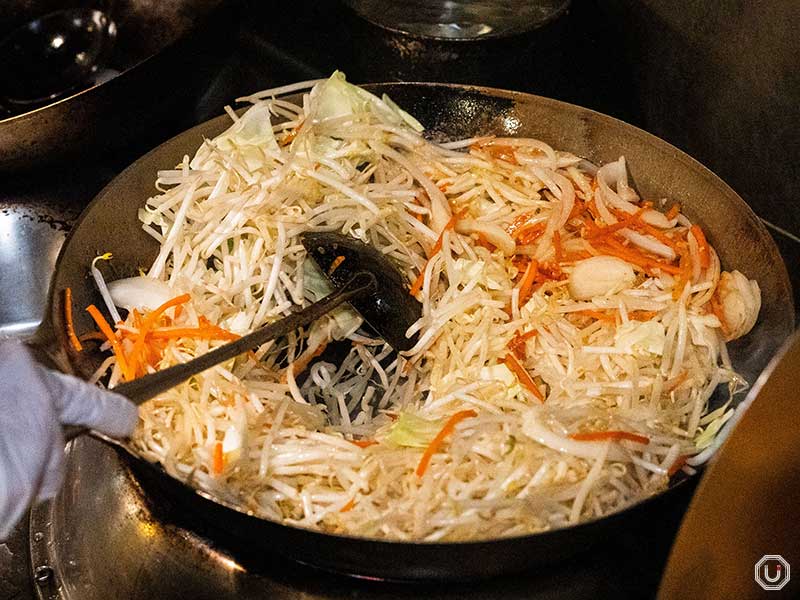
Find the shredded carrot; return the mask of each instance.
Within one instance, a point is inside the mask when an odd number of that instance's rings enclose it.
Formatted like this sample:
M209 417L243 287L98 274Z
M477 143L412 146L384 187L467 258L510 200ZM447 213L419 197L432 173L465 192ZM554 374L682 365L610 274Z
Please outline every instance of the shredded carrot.
M697 243L700 263L700 266L704 269L709 268L711 259L709 246L706 238L701 228L696 224L691 226L690 231Z
M526 353L525 348L525 343L529 338L538 334L538 330L534 329L524 333L517 331L507 345L508 349L513 353L515 357L521 360L525 358Z
M477 244L487 249L492 253L496 248L494 244L492 244L484 234L479 232L477 235L478 239Z
M681 208L680 204L676 203L671 206L669 210L665 213L665 217L669 220L671 220L678 216L680 212Z
M342 513L347 512L353 509L355 505L355 497L354 497L343 506L343 507L338 511Z
M553 241L555 256L555 260L556 264L560 264L563 260L563 248L561 242L560 231L555 231L553 235Z
M379 443L375 440L350 440L353 444L361 448L365 448L369 447L373 445L377 445Z
M420 477L424 475L431 459L442 444L444 440L454 429L459 422L465 419L477 416L476 410L465 410L454 413L431 442L427 448L420 461L416 470L416 474Z
M575 311L574 315L575 314L583 315L598 320L606 321L611 322L615 322L616 318L611 314L605 313L600 311L589 309L579 311Z
M601 244L596 244L595 247L599 252L620 258L634 265L638 266L648 274L652 274L654 269L660 269L667 273L676 275L681 273L681 268L677 266L652 258L643 252L633 248L625 246L613 238L604 238Z
M285 384L288 380L288 369L291 368L294 376L302 372L306 369L313 359L321 355L327 347L328 342L325 341L312 353L308 356L304 357L301 360L299 357L294 361L285 369L280 378L280 382Z
M625 213L619 215L621 219L616 223L598 228L586 234L586 239L594 239L606 237L622 229L630 227L634 224L639 221L642 214L648 207L643 207L631 214Z
M222 442L216 442L213 450L212 465L213 473L217 475L221 474L224 468L224 462L223 447Z
M651 236L672 249L677 251L677 244L675 240L662 231L645 222L641 221L641 222L634 224L633 228L641 233Z
M596 206L594 199L586 202L586 209L591 217L595 224L602 221L602 219ZM596 186L593 185L594 190Z
M345 258L345 257L340 255L335 258L332 262L328 270L328 275L330 275L344 262Z
M154 349L146 347L147 339L151 329L156 326L161 318L168 309L174 307L179 307L190 300L191 296L187 294L180 295L167 301L149 313L143 318L130 355L134 368L133 372L134 376L146 373L145 363L150 363L157 362L158 358L152 351Z
M519 306L524 305L530 295L534 283L538 274L538 262L535 260L531 260L528 264L519 287L519 296L518 300Z
M687 380L688 376L688 371L684 368L676 377L666 383L664 387L664 392L668 393L676 389Z
M506 232L514 238L516 239L523 230L528 229L535 229L543 231L546 225L546 220L541 220L531 224L531 220L539 216L536 211L530 211L521 214L516 217L509 226L506 227Z
M644 321L649 321L653 319L658 313L658 311L649 311L639 310L628 313L629 320Z
M64 315L68 338L72 346L77 352L81 352L83 349L82 345L75 332L74 328L72 308L72 293L70 287L66 287L64 291Z
M677 458L670 467L668 471L668 477L674 476L677 472L681 470L686 463L690 455L682 455Z
M230 332L216 326L203 326L194 328L175 328L151 330L147 332L147 336L151 339L165 339L180 338L184 337L191 338L234 341L242 337Z
M187 293L176 297L169 300L147 315L143 323L143 327L148 329L153 325L157 323L159 318L170 308L184 304L190 300L191 296Z
M132 380L134 376L128 365L124 352L121 345L114 332L106 320L94 304L87 306L86 309L94 320L111 345L116 358L122 372L123 378L126 382Z
M492 158L502 160L516 165L519 164L514 154L515 150L512 146L492 143L480 145L474 144L470 147L473 150L478 150L487 154Z
M529 245L534 243L544 232L546 228L546 223L542 221L529 225L525 225L518 229L512 236L520 245Z
M510 353L505 356L503 361L507 368L515 374L520 383L530 391L540 402L544 403L545 399L543 395L528 372L512 353Z
M575 433L569 435L568 437L577 441L583 441L626 440L641 444L647 445L651 442L648 437L624 431L613 430L607 431L599 431Z
M680 245L679 250L679 266L680 270L678 276L675 281L672 292L672 296L674 300L678 300L683 292L686 286L691 284L693 270L690 256L687 245L685 243Z

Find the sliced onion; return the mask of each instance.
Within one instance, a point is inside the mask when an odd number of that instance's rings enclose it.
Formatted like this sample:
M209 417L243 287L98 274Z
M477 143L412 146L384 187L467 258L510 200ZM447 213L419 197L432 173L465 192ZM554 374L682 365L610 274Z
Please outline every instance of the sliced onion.
M674 260L676 255L673 249L651 236L642 234L626 228L621 230L620 234L637 246L649 252L666 258L670 260Z
M108 286L111 297L115 305L129 310L136 308L142 310L154 310L175 296L175 292L167 283L150 277L140 276L113 281Z
M460 219L456 224L455 230L459 233L467 235L474 233L482 234L491 243L497 247L507 256L514 254L516 246L515 242L509 234L499 226L490 224L483 223L470 219Z

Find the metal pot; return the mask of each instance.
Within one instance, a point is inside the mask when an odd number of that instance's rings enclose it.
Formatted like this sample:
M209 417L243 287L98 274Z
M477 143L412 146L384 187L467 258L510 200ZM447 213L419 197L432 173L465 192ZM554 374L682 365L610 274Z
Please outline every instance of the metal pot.
M120 72L115 77L40 108L0 120L0 174L39 167L43 164L66 158L91 160L94 154L127 145L150 131L177 107L188 103L195 93L214 74L214 58L226 45L234 25L230 3L223 0L120 0L110 3L109 10L119 32L109 67ZM0 14L2 27L35 17L60 7L56 2L21 0L5 4Z

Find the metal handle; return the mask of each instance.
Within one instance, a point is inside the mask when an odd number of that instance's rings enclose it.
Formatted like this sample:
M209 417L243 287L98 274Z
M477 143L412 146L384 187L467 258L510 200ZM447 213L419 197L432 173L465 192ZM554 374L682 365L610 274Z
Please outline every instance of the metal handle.
M113 391L125 396L138 405L173 387L196 374L312 322L318 319L345 302L377 288L377 280L373 274L365 271L358 273L341 288L307 307L293 314L191 360L116 386Z

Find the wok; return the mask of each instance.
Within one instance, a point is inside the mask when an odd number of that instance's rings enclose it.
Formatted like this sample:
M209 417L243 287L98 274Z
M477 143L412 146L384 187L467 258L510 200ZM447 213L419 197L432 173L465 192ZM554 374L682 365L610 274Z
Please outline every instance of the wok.
M667 198L680 202L686 215L703 225L727 270L737 269L759 282L764 300L758 323L748 336L730 345L732 363L748 380L753 382L794 326L793 305L787 273L774 242L753 212L726 184L690 157L663 141L632 126L590 110L533 95L458 85L409 83L366 86L374 92L386 93L424 124L435 139L461 138L489 133L535 137L601 164L626 155L633 180L644 198ZM166 492L179 505L190 508L220 534L247 541L248 546L262 544L292 559L343 573L394 579L475 578L526 569L573 554L630 522L634 515L644 515L677 494L686 478L676 477L667 491L618 513L563 529L520 537L461 543L416 543L387 541L327 534L260 519L218 501L170 477L156 464L145 468L133 466L145 490ZM227 128L230 120L225 115L198 126L161 145L126 169L94 199L77 222L61 251L50 289L49 311L38 333L38 345L50 346L60 367L84 377L93 371L103 358L91 352L76 354L68 343L63 315L62 290L71 287L75 307L101 302L88 274L90 262L99 252L114 252L111 279L130 276L152 264L158 245L140 228L136 212L153 192L156 170L177 164L185 154L192 154L204 137L211 138ZM82 311L75 311L75 328L79 333L91 329L90 317Z
M88 1L68 3L56 0L16 0L0 5L0 29L8 31L15 26L55 10L67 7L105 5L119 32L107 67L120 73L115 77L34 110L5 118L0 109L0 174L34 167L69 157L84 156L121 147L153 130L178 106L186 105L213 75L219 49L227 46L224 41L209 41L230 39L234 21L227 0L119 0L94 3Z

